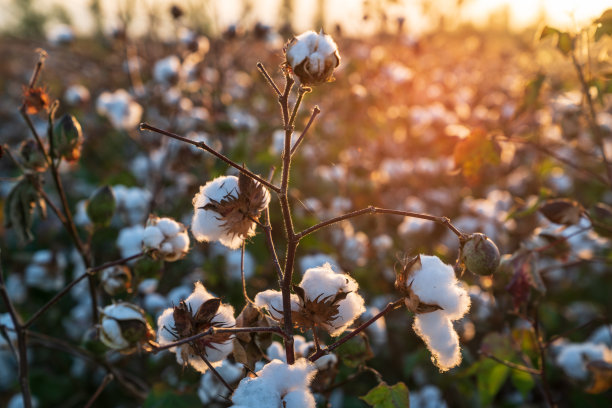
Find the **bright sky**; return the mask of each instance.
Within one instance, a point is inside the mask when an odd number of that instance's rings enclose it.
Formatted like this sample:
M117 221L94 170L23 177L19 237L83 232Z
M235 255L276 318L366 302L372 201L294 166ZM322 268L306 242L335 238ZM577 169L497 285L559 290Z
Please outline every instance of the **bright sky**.
M602 13L606 8L612 7L612 0L463 0L465 5L459 15L463 19L468 19L476 23L486 23L488 15L504 6L508 6L511 14L511 26L521 28L536 22L542 11L546 12L551 24L563 29L571 29L585 24ZM403 14L406 18L406 26L408 30L417 33L427 28L428 22L420 13L422 3L429 3L434 10L443 10L452 15L458 15L453 6L457 0L402 0L403 6L393 8L389 14L394 15ZM363 30L362 11L361 6L364 0L325 0L327 13L328 25L340 21L347 32L358 33ZM55 4L69 5L75 17L75 22L79 31L86 31L91 22L86 8L90 0L72 0L68 2L57 0L33 0L40 6L40 10L48 10ZM247 0L208 0L217 10L220 25L224 26L236 22L241 5ZM314 0L293 0L296 6L296 18L294 23L299 31L311 28L311 20L314 14L313 5L319 2ZM252 0L256 7L257 18L265 23L271 24L275 22L277 7L281 0ZM199 0L133 0L138 7L145 3L153 4L158 3L160 12L166 13L172 3L180 4L187 1L195 3ZM118 4L124 4L130 0L103 0L102 5L109 15L114 14ZM2 12L0 16L0 28L13 18L9 12ZM0 6L4 10L10 9L10 4L16 0L0 0ZM136 19L140 20L141 29L145 18Z

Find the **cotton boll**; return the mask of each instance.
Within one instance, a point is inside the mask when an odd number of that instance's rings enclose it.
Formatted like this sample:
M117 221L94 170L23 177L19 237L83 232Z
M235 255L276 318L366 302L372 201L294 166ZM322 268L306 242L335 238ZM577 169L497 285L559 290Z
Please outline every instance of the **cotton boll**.
M152 215L147 222L147 226L144 231L143 246L144 250L155 259L161 259L167 261L175 261L184 257L188 250L189 244L189 240L186 229L183 225L169 218L159 218Z
M240 383L232 396L233 408L244 407L254 408L265 407L294 407L315 408L314 399L308 388L316 373L315 365L303 358L298 360L292 365L288 365L279 360L273 360L256 373L257 377L243 379ZM309 405L296 405L301 401Z
M140 122L143 110L142 106L135 102L130 94L125 89L119 89L113 93L107 92L103 92L98 98L96 104L96 108L99 114L108 118L113 126L119 130L125 130L135 128Z
M165 310L158 319L158 344L163 345L172 343L179 339L192 336L211 327L234 327L236 323L234 316L234 310L231 306L220 303L215 315L205 317L209 320L196 320L197 312L204 303L215 299L204 287L200 282L196 282L193 293L177 306ZM219 366L222 362L233 350L232 334L216 334L193 341L196 346L207 358L213 367ZM188 364L198 371L204 373L208 368L194 349L191 344L184 344L170 349L171 352L176 353L177 362L182 365ZM176 325L176 318L186 323L180 325ZM202 319L201 315L198 319Z
M181 63L178 57L174 55L171 55L156 62L153 69L153 76L156 82L163 84L170 84L175 83L178 79L181 66Z
M451 322L442 311L437 311L429 313L420 314L415 317L413 328L417 334L424 340L433 357L432 359L441 371L446 371L460 364L461 360L461 355L459 345L459 338L453 327Z
M158 227L152 226L147 226L144 231L143 239L143 243L146 247L153 248L160 246L164 239L164 235Z
M231 176L219 177L200 187L200 192L193 198L194 214L191 228L194 235L198 241L218 241L231 249L236 249L240 247L245 239L254 235L256 226L252 220L258 218L263 210L268 206L270 199L270 194L262 185L241 174L239 177Z
M585 343L571 343L561 346L555 362L563 369L566 375L576 380L585 380L588 378L587 361L604 361L612 364L612 350L603 344Z
M421 302L438 305L444 310L444 314L449 318L453 320L459 319L469 310L470 300L468 293L455 277L454 269L449 265L444 264L440 259L434 256L420 256L422 267L416 271L411 279L406 283L411 286L412 291L418 296Z
M355 291L358 287L357 283L353 278L348 275L342 274L336 274L332 269L330 264L325 264L322 266L308 269L304 274L303 278L299 286L304 290L307 297L314 300L319 295L323 298L335 295L338 291L347 292Z
M73 106L80 105L87 103L90 99L90 93L88 89L82 85L78 84L74 84L67 88L64 94L64 99L66 103Z

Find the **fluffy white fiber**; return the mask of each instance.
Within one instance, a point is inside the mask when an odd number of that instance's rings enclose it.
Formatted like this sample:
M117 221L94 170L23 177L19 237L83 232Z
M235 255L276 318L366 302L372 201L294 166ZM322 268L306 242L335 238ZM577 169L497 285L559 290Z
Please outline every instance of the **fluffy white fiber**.
M160 316L157 323L158 327L157 340L161 346L172 343L178 340L170 333L175 329L174 312L174 308L167 308ZM177 347L169 348L171 352L176 353L177 362L182 365L190 364L195 369L202 373L206 372L208 368L199 356L194 351L191 346L186 343ZM210 347L205 347L203 352L213 367L220 366L222 362L233 350L232 340L230 339L222 343L215 343L214 348ZM203 303L215 297L209 293L200 282L196 282L194 291L185 301L186 305L191 308L192 313L195 314ZM231 327L235 326L234 310L232 306L221 304L216 315L211 322L213 326L218 326Z
M232 396L233 408L312 408L316 407L314 398L308 387L316 373L315 365L304 358L298 360L292 365L288 365L279 360L273 360L256 373L258 377L252 378L246 378L242 380Z
M280 291L270 290L265 290L265 291L258 293L255 297L254 301L256 306L260 308L265 308L273 318L279 320L283 318L283 311L282 294ZM299 310L299 299L296 294L291 294L291 309L295 311Z
M135 226L123 228L119 233L117 240L117 245L121 253L122 258L130 257L131 256L136 255L142 251L142 243L144 235L144 227L140 225L135 225Z
M215 401L223 400L224 398L228 397L229 391L217 378L211 371L207 371L201 376L200 385L198 389L198 395L203 404L209 404ZM217 371L225 381L231 384L238 381L243 375L244 369L242 365L237 363L233 363L228 360L224 360L221 365L216 368Z
M423 303L439 305L442 309L433 312L416 315L413 327L415 331L425 342L433 357L435 363L441 371L446 371L460 364L461 358L459 339L452 322L461 318L466 314L470 306L470 298L466 290L456 278L452 267L443 263L440 259L434 256L420 256L422 267L416 270L407 283Z
M567 376L577 380L586 380L588 377L587 363L590 361L597 361L602 360L612 364L612 350L605 345L585 342L586 343L570 343L560 346L559 352L556 358L556 362L564 371Z
M146 325L147 323L142 310L136 306L128 303L121 302L107 306L103 309L101 315L102 317L100 331L100 339L107 347L118 350L129 348L131 344L123 336L120 324L121 321L131 321L136 320L141 322Z
M96 104L96 108L99 114L108 118L113 126L119 130L125 130L135 128L140 122L143 111L142 106L138 104L126 90L119 89L112 93L108 92L103 92L98 98Z
M181 224L169 218L163 218L151 217L147 223L143 236L143 246L146 251L153 251L156 256L166 261L175 261L183 257L187 252L189 248L189 238L186 228Z
M195 196L193 200L194 212L191 228L193 234L198 241L218 241L231 249L238 249L242 244L245 237L254 236L256 225L254 221L245 236L231 233L221 215L217 211L203 209L204 206L211 203L211 200L220 201L227 197L237 198L240 192L238 185L238 178L234 176L220 176L200 187L200 191ZM269 203L269 192L266 199Z
M338 292L349 293L346 297L338 303L338 316L325 327L329 332L331 336L338 336L343 332L365 311L364 300L357 292L358 284L353 278L345 274L338 274L334 272L329 263L322 266L308 269L304 274L303 278L299 286L304 290L306 298L313 301L317 299L321 300L329 296L334 297Z

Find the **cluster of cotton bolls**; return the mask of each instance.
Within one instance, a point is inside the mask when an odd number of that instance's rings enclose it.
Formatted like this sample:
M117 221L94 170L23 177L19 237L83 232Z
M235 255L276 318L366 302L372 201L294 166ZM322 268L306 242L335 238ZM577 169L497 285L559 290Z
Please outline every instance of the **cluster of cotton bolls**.
M140 122L142 116L143 110L142 106L136 102L129 92L123 89L119 89L114 92L104 92L99 95L96 102L96 109L99 114L108 118L115 129L120 130L135 130Z
M289 365L279 360L273 360L256 373L254 378L249 377L242 379L232 396L233 408L257 408L261 407L280 408L315 408L315 399L308 387L316 374L316 366L304 358L297 360L294 364Z
M415 331L425 342L432 355L432 359L441 371L446 371L458 365L461 361L461 355L458 336L453 326L453 322L462 318L470 308L470 298L467 291L457 279L453 267L445 264L438 258L434 256L420 256L420 266L416 266L407 276L405 283L409 290L418 297L418 302L438 306L440 309L423 313L417 313L413 327ZM411 307L408 302L412 299L406 299L407 307Z
M365 310L363 298L357 293L358 285L354 279L346 274L334 272L329 264L306 270L298 287L302 289L300 293L291 295L291 309L294 313L294 324L306 328L319 327L329 332L330 336L337 336L343 333ZM266 309L272 318L282 320L282 293L274 290L267 290L257 294L254 300L256 305Z
M177 306L166 309L157 320L158 329L157 336L158 343L162 346L199 333L213 327L231 327L235 326L234 310L231 306L219 303L217 311L208 317L207 321L200 321L198 312L203 305L210 301L215 301L214 296L209 293L200 282L196 282L194 292ZM233 349L232 341L233 335L216 334L193 341L191 344L185 344L170 348L169 351L176 354L176 361L183 366L188 364L201 373L207 371L208 367L202 358L203 354L213 367L220 366Z
M67 266L67 261L65 256L61 253L48 250L39 250L33 254L30 264L25 268L25 282L28 286L47 291L57 291L63 288L65 281L65 277L64 273Z
M185 226L167 217L162 218L151 216L148 221L143 233L143 249L155 259L160 259L171 262L182 258L187 254L189 247L189 237Z

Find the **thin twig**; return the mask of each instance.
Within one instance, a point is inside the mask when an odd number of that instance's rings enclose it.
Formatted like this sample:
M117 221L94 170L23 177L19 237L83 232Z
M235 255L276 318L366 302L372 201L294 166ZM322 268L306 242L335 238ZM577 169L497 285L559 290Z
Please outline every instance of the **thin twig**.
M266 244L271 255L273 263L279 279L279 282L282 281L283 276L283 272L279 262L272 237L272 230L270 222L269 206L265 208L265 223L263 227L264 235L266 239Z
M599 147L603 161L605 166L608 179L608 185L612 187L612 166L606 154L605 149L604 140L600 126L597 123L597 116L594 107L593 101L590 94L589 86L586 80L581 66L577 60L574 52L572 50L571 55L572 61L577 73L579 81L582 87L583 94L587 102L589 113L587 116L590 127Z
M363 209L354 211L322 222L306 229L296 234L296 238L300 239L320 229L344 220L367 214L389 214L415 218L423 219L435 222L446 227L461 239L466 236L454 226L447 217L435 216L427 214L397 210L380 208L372 206L370 206Z
M205 356L203 352L196 347L195 348L195 349L197 353L202 360L216 377L228 390L230 394L232 394L234 390L226 381L220 374L212 365Z
M497 362L506 366L513 369L524 372L534 375L541 376L542 374L541 370L539 370L505 360L497 357L487 352L481 351L481 354L486 357Z
M321 111L317 105L313 109L312 113L308 122L304 129L297 140L296 141L291 149L291 155L293 156L297 150L299 146L303 141L314 120Z
M240 267L243 295L245 298L246 302L253 304L253 302L249 297L246 288L246 283L244 266L245 252L245 245L244 240L241 249L241 262Z
M270 189L276 192L280 191L279 187L276 186L259 176L253 173L244 167L236 163L207 145L206 143L189 139L176 134L153 126L146 123L140 123L140 130L149 130L165 136L170 137L183 142L188 143L208 152L223 161L227 164L237 169L242 173L266 186Z
M269 74L261 62L258 62L256 65L258 69L264 77L268 83L273 89L277 95L277 96L281 96L281 93L278 87Z
M278 334L286 338L287 336L280 327L251 327L229 328L221 328L211 327L203 332L197 334L162 346L151 344L151 353L156 354L162 351L188 343L190 343L204 337L216 334L229 333L233 334L238 333L246 333L269 332Z
M382 317L389 312L398 308L404 303L404 299L402 298L388 304L384 309L374 316L367 321L363 323L348 334L325 348L320 350L309 357L309 360L313 362L332 351L346 342L364 330L376 321Z
M532 323L534 331L535 338L538 349L541 375L542 390L547 403L550 408L555 408L556 406L551 391L547 376L547 372L546 349L544 346L542 336L540 332L539 315L538 307L536 306L534 309L534 319Z
M113 374L112 373L108 373L104 378L102 382L98 388L89 400L84 407L85 408L90 408L95 401L106 387L114 378Z
M1 261L0 263L0 294L5 304L7 310L10 316L17 335L17 341L19 372L19 382L22 393L23 402L25 408L31 408L32 406L31 395L29 383L27 352L27 336L21 321L20 315L17 312L11 300L6 288Z
M142 252L141 253L125 258L109 262L99 266L89 269L83 274L76 278L65 287L35 313L29 319L23 326L27 328L33 324L37 319L71 290L74 286L87 277L92 275L101 270L117 265L125 264L131 260L136 259L144 255Z

